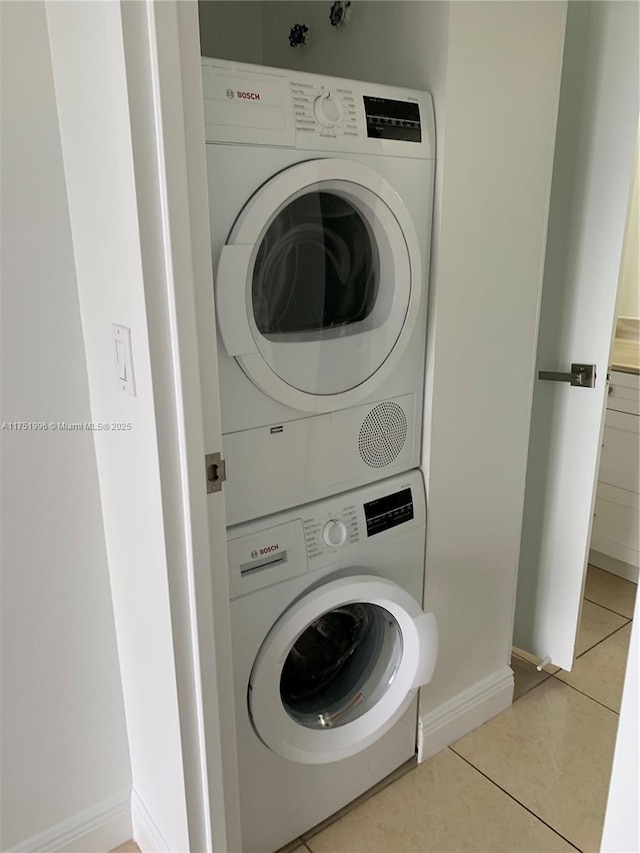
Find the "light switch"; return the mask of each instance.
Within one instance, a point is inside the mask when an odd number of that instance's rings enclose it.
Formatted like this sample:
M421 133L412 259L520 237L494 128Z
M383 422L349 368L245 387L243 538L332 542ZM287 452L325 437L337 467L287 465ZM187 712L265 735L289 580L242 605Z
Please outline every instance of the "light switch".
M117 339L115 342L118 378L127 381L127 375L125 354L123 342Z
M119 384L124 393L132 396L136 395L133 367L131 339L131 332L130 328L117 324L113 324L113 334L115 354L116 375Z

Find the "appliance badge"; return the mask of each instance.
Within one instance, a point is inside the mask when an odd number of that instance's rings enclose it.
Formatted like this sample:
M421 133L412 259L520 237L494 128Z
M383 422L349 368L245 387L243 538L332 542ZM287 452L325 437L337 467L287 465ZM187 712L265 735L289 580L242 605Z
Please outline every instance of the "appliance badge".
M226 94L227 98L232 99L235 97L235 93L234 93L233 89L229 88L226 90Z
M256 559L257 557L267 555L271 553L276 552L280 550L279 544L273 544L268 546L260 548L256 550L255 549L251 551L251 558Z
M260 94L256 92L248 91L237 91L236 94L239 99L242 99L258 101L260 100Z

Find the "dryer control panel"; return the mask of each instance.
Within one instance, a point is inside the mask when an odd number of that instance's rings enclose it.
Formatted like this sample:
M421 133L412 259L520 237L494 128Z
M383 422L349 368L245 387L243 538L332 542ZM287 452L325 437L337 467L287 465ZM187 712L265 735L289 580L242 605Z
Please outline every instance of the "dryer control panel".
M317 84L303 80L291 80L290 89L295 121L295 125L297 133L317 133L331 137L342 136L358 138L358 120L354 92L346 87L337 87L333 90L328 88L321 83Z
M202 67L206 142L287 147L320 151L362 153L424 159L435 159L435 131L432 100L427 92L276 68L270 68L204 57L201 61Z

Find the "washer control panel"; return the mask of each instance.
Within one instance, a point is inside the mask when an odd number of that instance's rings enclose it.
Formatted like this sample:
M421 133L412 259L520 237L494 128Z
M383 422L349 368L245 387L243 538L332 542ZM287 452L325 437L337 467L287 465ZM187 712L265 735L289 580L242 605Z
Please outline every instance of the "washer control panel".
M388 530L414 518L414 508L411 488L406 488L373 500L364 504L364 510L367 532L369 537Z
M322 536L324 543L330 547L340 547L347 541L348 535L348 529L344 522L336 519L332 519L325 524L322 531Z
M426 506L421 471L413 470L312 503L227 528L231 597L236 598L305 574L332 567L359 566L361 558L370 559L383 544L426 525Z
M325 127L333 127L338 124L342 116L342 107L340 99L333 92L326 92L316 98L314 105L314 113L319 123Z
M311 506L309 514L302 517L302 521L307 554L312 566L314 559L326 555L334 554L344 548L413 520L415 516L413 495L411 487L407 485L401 488L372 495L372 499L361 503L340 503L335 499Z
M335 504L328 506L325 513L302 518L308 557L311 559L335 551L349 544L357 543L360 539L360 527L356 507L353 503L340 506Z

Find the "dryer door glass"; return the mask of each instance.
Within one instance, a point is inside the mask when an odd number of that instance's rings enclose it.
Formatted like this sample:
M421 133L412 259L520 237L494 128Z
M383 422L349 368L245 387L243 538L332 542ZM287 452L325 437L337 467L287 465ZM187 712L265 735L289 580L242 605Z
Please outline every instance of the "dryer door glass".
M388 358L403 331L411 295L411 268L407 249L399 223L384 201L366 187L335 180L317 182L292 194L273 212L256 243L247 296L248 323L257 349L272 374L292 388L312 395L333 395L353 389L370 379Z
M375 306L379 287L379 261L377 247L365 218L354 204L338 194L320 191L301 195L282 209L272 221L261 243L253 269L252 294L255 323L260 334L276 342L279 336L347 327L364 321L370 316Z
M296 640L285 661L280 680L280 693L282 702L289 716L299 724L312 729L326 729L339 727L356 719L376 705L392 683L402 657L403 648L401 631L394 617L382 607L367 603L348 604L325 613L311 623Z

